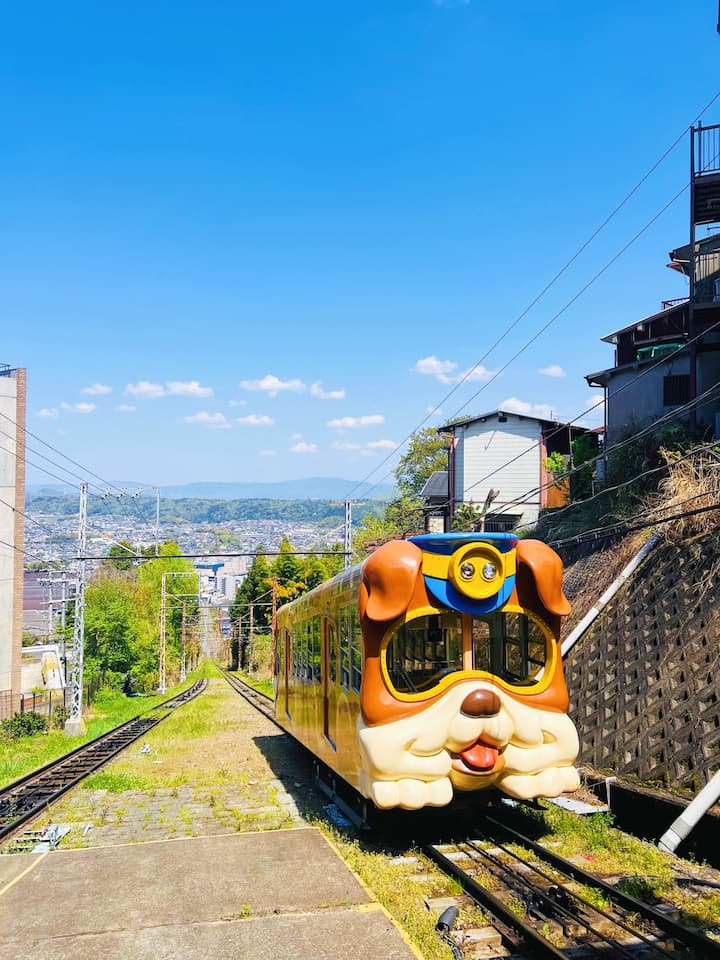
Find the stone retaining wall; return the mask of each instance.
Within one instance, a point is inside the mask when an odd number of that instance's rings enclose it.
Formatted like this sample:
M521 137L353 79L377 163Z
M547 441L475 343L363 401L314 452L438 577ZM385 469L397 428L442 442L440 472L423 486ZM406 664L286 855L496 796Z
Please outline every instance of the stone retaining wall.
M580 761L600 770L662 785L672 784L695 790L706 782L720 767L720 538L715 534L680 545L659 544L568 654L565 669L571 701L570 711L581 739Z

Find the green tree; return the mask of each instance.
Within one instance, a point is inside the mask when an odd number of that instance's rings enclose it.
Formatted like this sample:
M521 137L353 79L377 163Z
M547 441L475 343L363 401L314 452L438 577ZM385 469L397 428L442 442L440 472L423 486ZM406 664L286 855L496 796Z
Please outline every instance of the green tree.
M287 537L283 537L280 546L280 553L275 559L271 567L271 578L276 581L278 602L287 602L296 598L307 590L303 575L303 563L297 555L297 551L290 543Z
M241 617L247 622L249 615L249 607L253 605L253 624L259 627L269 625L271 618L271 607L272 575L271 569L264 551L264 547L260 545L257 549L256 554L247 575L236 592L234 601L230 608L229 613L231 620L238 624Z
M449 441L448 437L441 434L434 428L427 428L417 432L410 437L407 450L400 460L395 472L395 477L400 496L418 500L423 486L433 472L447 470Z
M119 570L131 570L135 558L140 552L136 549L130 541L122 540L112 545L107 554L107 558L101 562L104 567L109 567Z
M592 494L592 478L595 465L594 460L597 456L599 451L598 435L594 433L581 434L571 442L572 460L574 471L570 478L570 492L572 501L584 499Z
M367 555L368 549L372 544L424 530L424 506L420 494L426 482L433 472L447 469L448 438L433 428L427 428L414 433L409 441L407 450L400 460L395 472L398 496L388 502L383 517L367 514L356 529L353 539L354 556L361 560Z

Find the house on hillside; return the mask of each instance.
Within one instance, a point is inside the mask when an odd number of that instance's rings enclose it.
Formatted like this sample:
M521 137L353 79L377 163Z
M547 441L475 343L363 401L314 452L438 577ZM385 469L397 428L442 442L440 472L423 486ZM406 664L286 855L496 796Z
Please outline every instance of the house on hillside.
M546 465L548 457L558 453L565 464L570 464L571 444L578 436L594 432L578 426L498 409L479 416L469 417L438 429L449 437L448 470L436 472L429 478L421 494L425 502L429 530L437 532L450 529L458 506L465 504L485 511L484 529L493 532L509 531L534 523L542 508L562 506L568 501L568 482L556 482Z
M588 384L603 388L605 397L606 435L608 444L616 442L632 430L663 417L703 428L720 437L720 124L708 127L691 128L690 242L671 251L668 267L688 277L689 289L687 297L662 302L660 311L613 332L602 339L615 346L614 366L585 376ZM711 233L703 237L696 236L701 227Z

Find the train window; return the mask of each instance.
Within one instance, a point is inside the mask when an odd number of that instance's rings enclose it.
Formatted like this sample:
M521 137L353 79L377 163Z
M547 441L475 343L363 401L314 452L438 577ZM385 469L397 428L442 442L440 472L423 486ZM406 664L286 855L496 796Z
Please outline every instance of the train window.
M327 626L328 662L329 678L331 683L336 683L338 675L338 663L335 626L328 621Z
M393 686L400 693L413 693L425 691L436 685L442 677L452 672L462 670L462 616L454 612L421 616L405 623L393 634L386 652L386 665Z
M357 607L350 607L350 655L351 685L353 689L359 692L361 684L362 666L362 636Z
M546 639L541 627L523 613L507 612L473 618L472 631L473 669L496 674L509 683L533 683L546 663Z
M308 635L309 621L304 621L298 624L296 632L297 658L297 675L299 680L303 681L307 680L308 676L309 651L308 648Z
M351 627L351 607L344 607L340 609L339 622L339 629L340 679L341 686L346 689L350 689L350 649Z
M319 681L321 677L321 618L318 616L314 616L309 623L310 631L310 668L308 676L311 681Z
M295 674L295 656L296 658L294 639L293 634L287 629L286 634L288 669L289 675L294 676Z

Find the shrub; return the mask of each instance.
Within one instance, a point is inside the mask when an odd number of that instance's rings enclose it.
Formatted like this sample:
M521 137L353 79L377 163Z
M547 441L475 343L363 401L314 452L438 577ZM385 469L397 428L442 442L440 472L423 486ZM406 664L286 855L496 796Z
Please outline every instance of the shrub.
M55 706L52 712L51 725L53 729L63 729L68 716L68 711L64 705L60 704Z
M0 735L5 739L18 739L25 736L31 736L41 733L47 732L49 725L48 719L38 713L30 711L22 714L16 714L11 718L0 722Z

